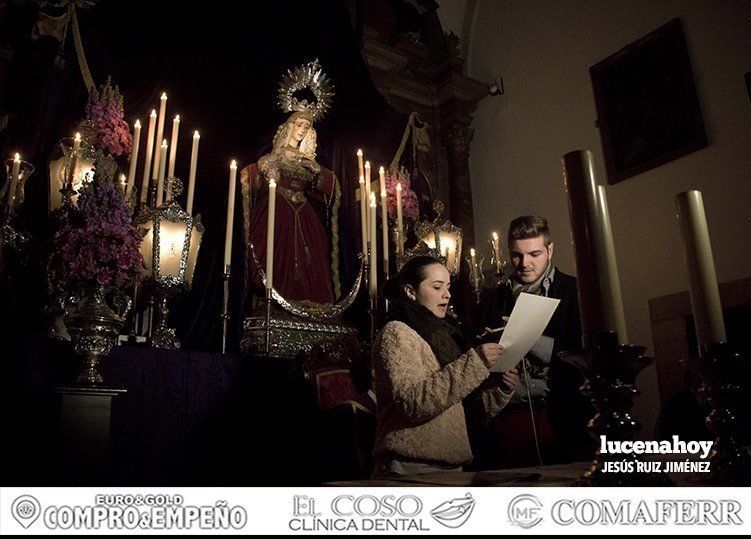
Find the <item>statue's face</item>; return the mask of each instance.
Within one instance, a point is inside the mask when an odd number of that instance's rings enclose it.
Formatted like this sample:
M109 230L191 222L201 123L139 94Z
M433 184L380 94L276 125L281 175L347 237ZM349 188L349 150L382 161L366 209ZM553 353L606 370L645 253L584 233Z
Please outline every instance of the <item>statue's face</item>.
M309 121L303 118L297 118L292 125L292 129L290 141L292 145L297 147L303 139L307 133L311 125Z

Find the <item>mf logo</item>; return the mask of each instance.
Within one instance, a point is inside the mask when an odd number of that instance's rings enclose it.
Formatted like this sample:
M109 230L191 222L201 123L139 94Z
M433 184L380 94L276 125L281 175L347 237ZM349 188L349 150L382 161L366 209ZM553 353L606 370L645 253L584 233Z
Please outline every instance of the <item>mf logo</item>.
M508 509L508 517L510 522L514 525L526 529L532 528L542 521L542 514L543 508L542 504L538 498L532 495L523 494L514 498L510 503Z

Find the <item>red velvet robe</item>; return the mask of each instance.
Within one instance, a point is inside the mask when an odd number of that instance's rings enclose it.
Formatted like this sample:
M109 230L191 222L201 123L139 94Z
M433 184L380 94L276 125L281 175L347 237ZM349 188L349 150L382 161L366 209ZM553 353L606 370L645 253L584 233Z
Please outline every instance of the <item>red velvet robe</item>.
M311 184L283 174L277 182L277 192L275 212L274 269L273 287L287 300L307 300L319 303L333 303L335 299L333 289L331 266L331 243L328 232L311 204L331 202L337 179L331 170L323 168ZM256 163L242 169L241 180L244 185L243 193L251 196L249 221L246 221L246 236L252 242L261 267L265 270L267 248L268 194L267 183ZM260 287L260 278L252 262L248 262L248 276L253 284ZM289 195L296 192L304 194L305 199L300 202L289 200Z

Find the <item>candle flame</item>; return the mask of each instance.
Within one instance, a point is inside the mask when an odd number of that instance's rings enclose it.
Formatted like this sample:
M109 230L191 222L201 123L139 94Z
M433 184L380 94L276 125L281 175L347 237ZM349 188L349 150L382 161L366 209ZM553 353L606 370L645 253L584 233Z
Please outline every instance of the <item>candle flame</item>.
M364 168L371 168L370 162L368 161L366 161L364 166L366 167Z
M230 166L232 168L237 168L237 165L236 160L232 160Z
M150 115L150 116L155 118L157 115L157 113L155 109L152 109L152 111Z
M167 96L166 92L163 92L162 96L161 94L161 99L164 100L168 99L167 98Z
M81 137L80 133L77 132L75 135L75 140L77 141L81 141Z
M134 125L134 127L139 128L141 127L140 119L137 119Z
M382 165L379 169L379 174L384 174L385 172L385 170L383 166Z
M474 257L476 253L474 248L471 248L470 250L470 254L473 258Z
M357 155L360 157L362 157L363 153L361 149L358 149L357 151Z
M167 148L168 146L167 140L165 139L163 139L162 148Z
M200 135L198 130L197 129L194 133L194 138L200 138Z
M396 189L399 191L403 191L402 190L401 182L398 182L397 185Z
M376 193L372 192L370 194L370 205L371 207L375 207L376 205L376 199L375 194Z
M271 178L269 182L270 189L271 188L275 188L276 186L276 182L274 178Z
M180 122L180 115L178 114L176 115L174 120L178 122Z
M121 174L120 177L120 182L123 184L127 183L126 182L126 178L125 174Z
M495 232L493 232L492 235L494 240L497 241L498 241L499 237L497 233Z
M21 154L17 153L16 152L14 160L19 161L20 161L20 155Z

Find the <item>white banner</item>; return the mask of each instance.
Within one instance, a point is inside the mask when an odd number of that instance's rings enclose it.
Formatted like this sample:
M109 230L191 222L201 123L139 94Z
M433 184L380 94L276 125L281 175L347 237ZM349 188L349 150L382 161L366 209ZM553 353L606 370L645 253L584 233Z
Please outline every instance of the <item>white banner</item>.
M570 535L609 534L632 534L639 531L655 534L746 534L750 532L751 490L742 488L452 488L215 488L0 488L0 534L269 534L488 534L515 533L520 535L550 533Z

